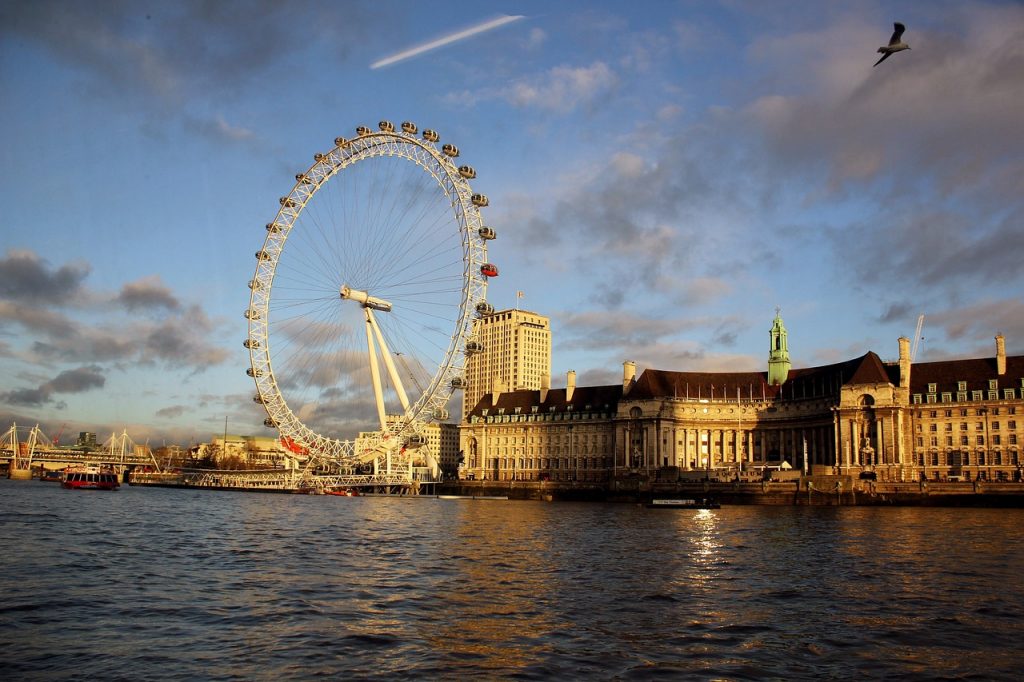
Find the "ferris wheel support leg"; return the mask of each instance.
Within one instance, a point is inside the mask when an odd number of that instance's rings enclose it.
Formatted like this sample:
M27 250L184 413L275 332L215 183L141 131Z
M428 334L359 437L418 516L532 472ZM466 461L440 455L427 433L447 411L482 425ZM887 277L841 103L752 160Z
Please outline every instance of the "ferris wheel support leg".
M370 367L376 406L382 431L387 429L386 418L379 369L372 328L373 324L371 314L368 308L364 308L366 320L366 334L368 350L368 359Z
M371 310L368 306L365 310L367 318L374 331L380 352L392 382L395 388L404 411L408 413L409 403L407 395L393 361L389 350L384 341L382 333Z

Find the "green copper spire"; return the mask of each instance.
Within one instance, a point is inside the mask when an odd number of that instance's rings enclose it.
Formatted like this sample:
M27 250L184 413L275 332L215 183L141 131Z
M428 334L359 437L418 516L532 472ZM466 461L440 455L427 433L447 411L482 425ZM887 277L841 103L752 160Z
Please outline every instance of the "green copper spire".
M785 382L791 367L788 349L787 333L780 315L780 308L776 307L776 315L770 333L771 342L768 365L768 384L773 385L779 385Z

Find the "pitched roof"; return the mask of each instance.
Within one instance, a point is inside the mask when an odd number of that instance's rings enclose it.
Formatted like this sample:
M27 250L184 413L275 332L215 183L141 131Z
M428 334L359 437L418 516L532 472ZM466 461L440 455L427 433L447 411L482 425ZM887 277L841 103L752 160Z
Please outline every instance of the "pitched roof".
M1024 356L1007 356L1006 361L1006 373L1000 376L997 372L996 357L987 358L954 360L912 364L910 393L928 393L928 385L934 383L937 393L947 392L958 393L960 380L966 382L966 391L982 390L987 392L989 380L996 379L1000 388L1024 388L1021 383L1024 378Z
M467 416L483 416L483 411L487 410L489 414L496 414L503 410L505 414L515 414L517 407L523 413L530 413L535 406L539 412L553 412L568 411L570 405L573 412L587 411L614 410L622 396L622 386L618 384L609 386L575 387L571 401L566 399L567 389L549 389L545 398L541 401L542 390L523 390L499 393L497 404L493 404L492 393L484 394Z

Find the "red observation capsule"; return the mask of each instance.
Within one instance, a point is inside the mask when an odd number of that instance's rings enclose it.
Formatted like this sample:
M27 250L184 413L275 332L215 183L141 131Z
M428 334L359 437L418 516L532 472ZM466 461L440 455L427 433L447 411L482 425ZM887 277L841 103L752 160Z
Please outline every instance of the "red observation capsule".
M498 276L498 270L495 265L490 263L483 264L480 269L481 273L482 274L487 277L494 277Z

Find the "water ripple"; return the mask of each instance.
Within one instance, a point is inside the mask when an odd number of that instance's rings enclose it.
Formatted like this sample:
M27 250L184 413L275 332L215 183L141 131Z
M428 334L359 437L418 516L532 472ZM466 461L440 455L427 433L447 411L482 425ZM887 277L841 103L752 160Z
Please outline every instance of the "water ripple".
M342 676L358 679L766 679L1017 679L1024 662L1018 645L1024 635L1024 590L1018 572L1024 558L1024 513L1016 510L727 507L713 512L652 512L637 506L286 496L124 488L113 496L67 491L41 483L0 481L0 546L6 547L0 572L0 668L14 679L134 679L283 680Z

